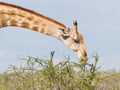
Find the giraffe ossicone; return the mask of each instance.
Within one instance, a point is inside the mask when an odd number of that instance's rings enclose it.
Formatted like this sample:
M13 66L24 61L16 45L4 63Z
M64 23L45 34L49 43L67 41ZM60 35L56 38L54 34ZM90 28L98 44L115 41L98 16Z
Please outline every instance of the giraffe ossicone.
M78 31L77 21L76 20L73 24L73 27L71 28L66 27L65 25L59 22L47 17L35 12L22 7L6 3L2 2L0 2L0 28L10 26L15 26L25 28L36 31L37 32L43 33L43 34L51 36L56 38L60 40L61 41L77 54L78 58L82 61L87 61L88 59L87 60L87 55L85 46L84 42L83 37Z

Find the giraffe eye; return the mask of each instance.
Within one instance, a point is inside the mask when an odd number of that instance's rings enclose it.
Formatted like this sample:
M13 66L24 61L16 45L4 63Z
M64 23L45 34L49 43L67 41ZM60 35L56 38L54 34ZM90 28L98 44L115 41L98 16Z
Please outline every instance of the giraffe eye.
M59 29L65 34L67 34L64 29L60 28Z
M74 39L72 40L76 43L79 43L79 40Z

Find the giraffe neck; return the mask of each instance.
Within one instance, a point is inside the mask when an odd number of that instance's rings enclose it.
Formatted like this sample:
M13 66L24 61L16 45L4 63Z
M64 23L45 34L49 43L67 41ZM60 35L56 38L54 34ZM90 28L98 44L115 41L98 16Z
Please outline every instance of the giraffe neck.
M0 2L0 27L12 26L16 26L25 28L29 29L45 34L52 36L54 36L58 37L56 33L59 31L56 31L60 28L61 28L65 29L66 27L62 24L45 16L42 15L30 10L28 10L24 8L13 5Z
M81 58L81 60L87 60L87 56L85 46L83 42L83 38L82 37L77 31L77 25L76 21L74 24L74 28L66 28L66 26L54 20L42 15L30 10L28 10L24 8L13 5L0 2L0 27L12 26L16 26L25 28L33 30L50 36L53 36L60 40L65 44L78 55L79 58Z

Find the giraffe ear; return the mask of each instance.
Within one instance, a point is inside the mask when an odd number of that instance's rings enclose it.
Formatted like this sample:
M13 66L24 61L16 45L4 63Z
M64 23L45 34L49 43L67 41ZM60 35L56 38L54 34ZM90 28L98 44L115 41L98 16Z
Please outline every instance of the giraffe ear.
M73 26L74 24L73 29L76 33L77 31L78 33L78 27L76 19L74 22L73 20Z

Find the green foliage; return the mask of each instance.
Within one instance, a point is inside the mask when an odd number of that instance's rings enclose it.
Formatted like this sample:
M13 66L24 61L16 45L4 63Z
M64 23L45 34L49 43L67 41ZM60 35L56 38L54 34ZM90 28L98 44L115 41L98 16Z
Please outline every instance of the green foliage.
M97 67L97 63L99 58L97 53L94 57L93 55L94 61L93 63L80 62L82 63L70 62L69 58L58 63L59 64L54 64L54 59L53 61L54 56L54 52L51 52L49 60L45 59L41 59L37 57L28 57L23 59L23 58L20 60L25 60L26 64L26 65L17 66L13 65L10 65L9 70L10 68L10 72L6 72L2 74L0 74L0 90L119 90L120 88L120 72L103 72L98 71L99 69L99 67Z

